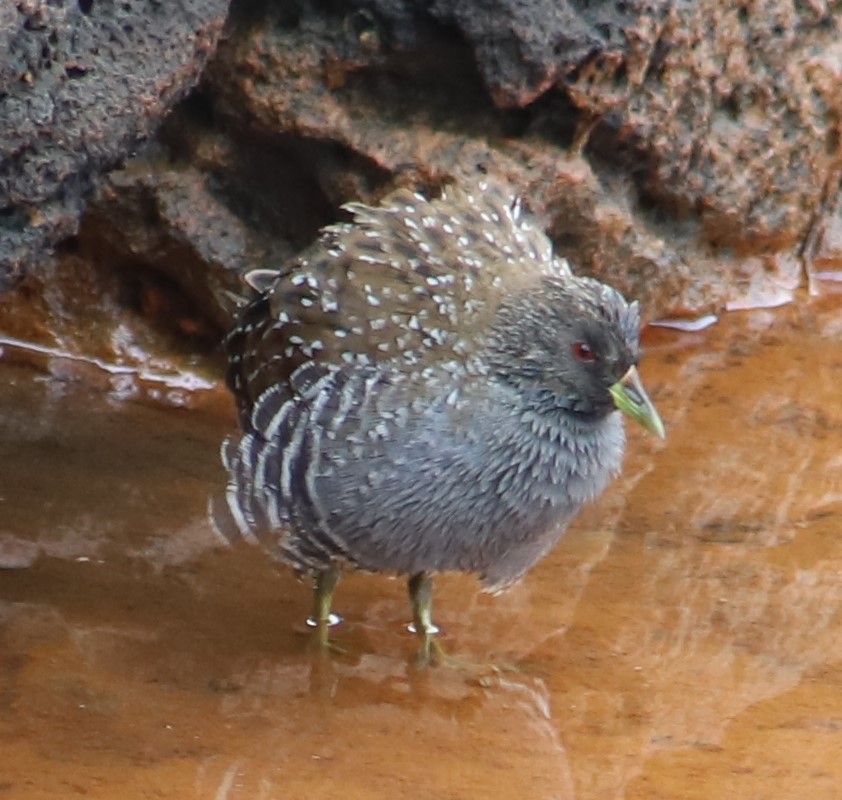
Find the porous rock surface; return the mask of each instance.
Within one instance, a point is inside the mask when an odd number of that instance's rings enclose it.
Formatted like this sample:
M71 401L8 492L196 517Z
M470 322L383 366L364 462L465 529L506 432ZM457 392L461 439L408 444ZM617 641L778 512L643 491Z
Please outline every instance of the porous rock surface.
M340 218L339 206L350 198L374 202L400 183L434 193L447 181L485 172L508 177L575 268L597 275L644 301L648 315L770 304L788 299L817 258L839 257L837 204L842 161L842 0L740 2L647 0L580 3L555 0L351 0L347 2L238 0L231 6L227 32L193 94L175 108L149 145L102 182L86 212L80 249L132 273L150 271L193 300L211 326L225 328L244 269L278 263L308 243L320 226ZM100 156L46 156L36 171L57 170L76 188L121 149L116 143ZM33 196L29 206L48 216L61 212L69 232L82 204ZM109 118L138 110L137 91L108 98ZM122 148L139 130L123 122L118 139ZM209 22L205 36L189 40L195 55L216 29Z
M181 0L177 3L140 0L6 0L0 4L0 289L45 259L53 245L76 232L85 204L104 172L126 157L140 141L154 132L164 115L194 84L221 31L227 10L227 0Z

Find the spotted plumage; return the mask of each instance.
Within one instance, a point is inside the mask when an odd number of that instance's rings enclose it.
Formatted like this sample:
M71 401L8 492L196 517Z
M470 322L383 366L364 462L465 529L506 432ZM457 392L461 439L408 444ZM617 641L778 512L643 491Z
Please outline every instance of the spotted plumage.
M503 588L523 575L553 545L580 507L600 492L620 466L624 437L616 407L623 407L660 432L660 421L637 380L639 318L637 305L597 280L574 276L565 261L555 256L547 236L526 217L508 187L488 180L448 189L436 201L399 189L377 207L348 203L353 220L326 228L313 246L277 272L258 270L248 278L256 293L227 339L228 381L237 401L243 435L229 440L222 451L229 478L226 501L215 510L218 527L228 539L250 539L302 572L323 576L339 564L379 572L421 576L452 570L477 573L491 590ZM416 622L429 624L429 607L415 602Z

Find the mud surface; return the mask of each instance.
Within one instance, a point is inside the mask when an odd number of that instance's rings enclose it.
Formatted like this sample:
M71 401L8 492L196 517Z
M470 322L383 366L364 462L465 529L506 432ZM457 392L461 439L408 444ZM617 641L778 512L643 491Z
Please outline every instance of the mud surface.
M579 518L559 547L519 586L499 598L480 595L473 579L453 575L438 582L437 619L450 649L471 661L514 667L484 682L460 669L416 670L403 584L383 577L351 576L340 585L336 605L346 618L336 637L343 651L321 658L309 650L302 622L308 611L308 588L252 550L220 550L205 519L206 500L221 478L217 445L233 422L233 410L222 390L188 410L114 400L73 379L62 381L0 360L0 798L307 798L533 798L537 800L837 798L842 790L842 449L842 347L842 294L797 307L731 314L703 333L649 330L644 375L669 429L664 445L632 430L626 471L601 501Z

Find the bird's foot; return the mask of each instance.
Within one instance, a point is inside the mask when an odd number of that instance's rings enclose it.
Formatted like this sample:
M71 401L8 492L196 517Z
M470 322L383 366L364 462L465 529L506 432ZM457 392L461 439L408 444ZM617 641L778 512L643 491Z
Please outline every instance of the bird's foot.
M437 635L440 631L437 626L432 626L428 629L423 631L419 630L414 623L410 623L406 628L412 633L417 635L421 643L415 657L415 665L420 668L440 665L448 658L442 646L438 640Z
M483 664L473 663L463 658L449 655L438 640L439 628L432 622L432 577L429 573L421 572L410 576L408 586L414 621L407 627L411 632L416 634L420 640L421 644L415 658L415 666L422 669L435 666L452 668L465 674L480 684L488 685L493 682L493 677L507 671L506 667L489 663Z
M342 617L331 612L325 619L318 619L312 616L306 620L306 626L312 630L312 636L310 637L309 646L312 651L323 654L328 653L340 655L346 653L347 649L335 641L330 635L330 631L342 622Z
M433 667L451 669L462 674L468 681L484 687L491 686L505 674L519 673L520 671L515 665L503 662L476 662L461 656L450 654L435 634L423 634L419 634L421 643L415 655L414 666L418 669L423 670Z

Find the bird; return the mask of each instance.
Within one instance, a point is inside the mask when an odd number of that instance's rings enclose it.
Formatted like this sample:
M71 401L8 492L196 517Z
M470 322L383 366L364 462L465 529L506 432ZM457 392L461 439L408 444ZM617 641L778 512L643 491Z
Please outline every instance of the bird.
M555 545L579 510L601 493L620 470L625 446L624 413L661 438L665 428L640 379L640 308L609 285L573 271L506 181L483 176L445 186L437 198L399 187L375 206L353 201L342 206L351 219L326 226L311 246L277 269L256 269L244 276L252 291L226 338L227 383L236 401L241 431L224 441L221 457L228 475L224 495L211 511L215 527L227 542L245 539L313 581L313 612L307 623L319 629L322 643L338 618L332 612L333 594L343 568L407 577L414 630L425 653L435 655L438 628L432 618L433 578L448 571L475 574L485 589L497 594L518 581Z

